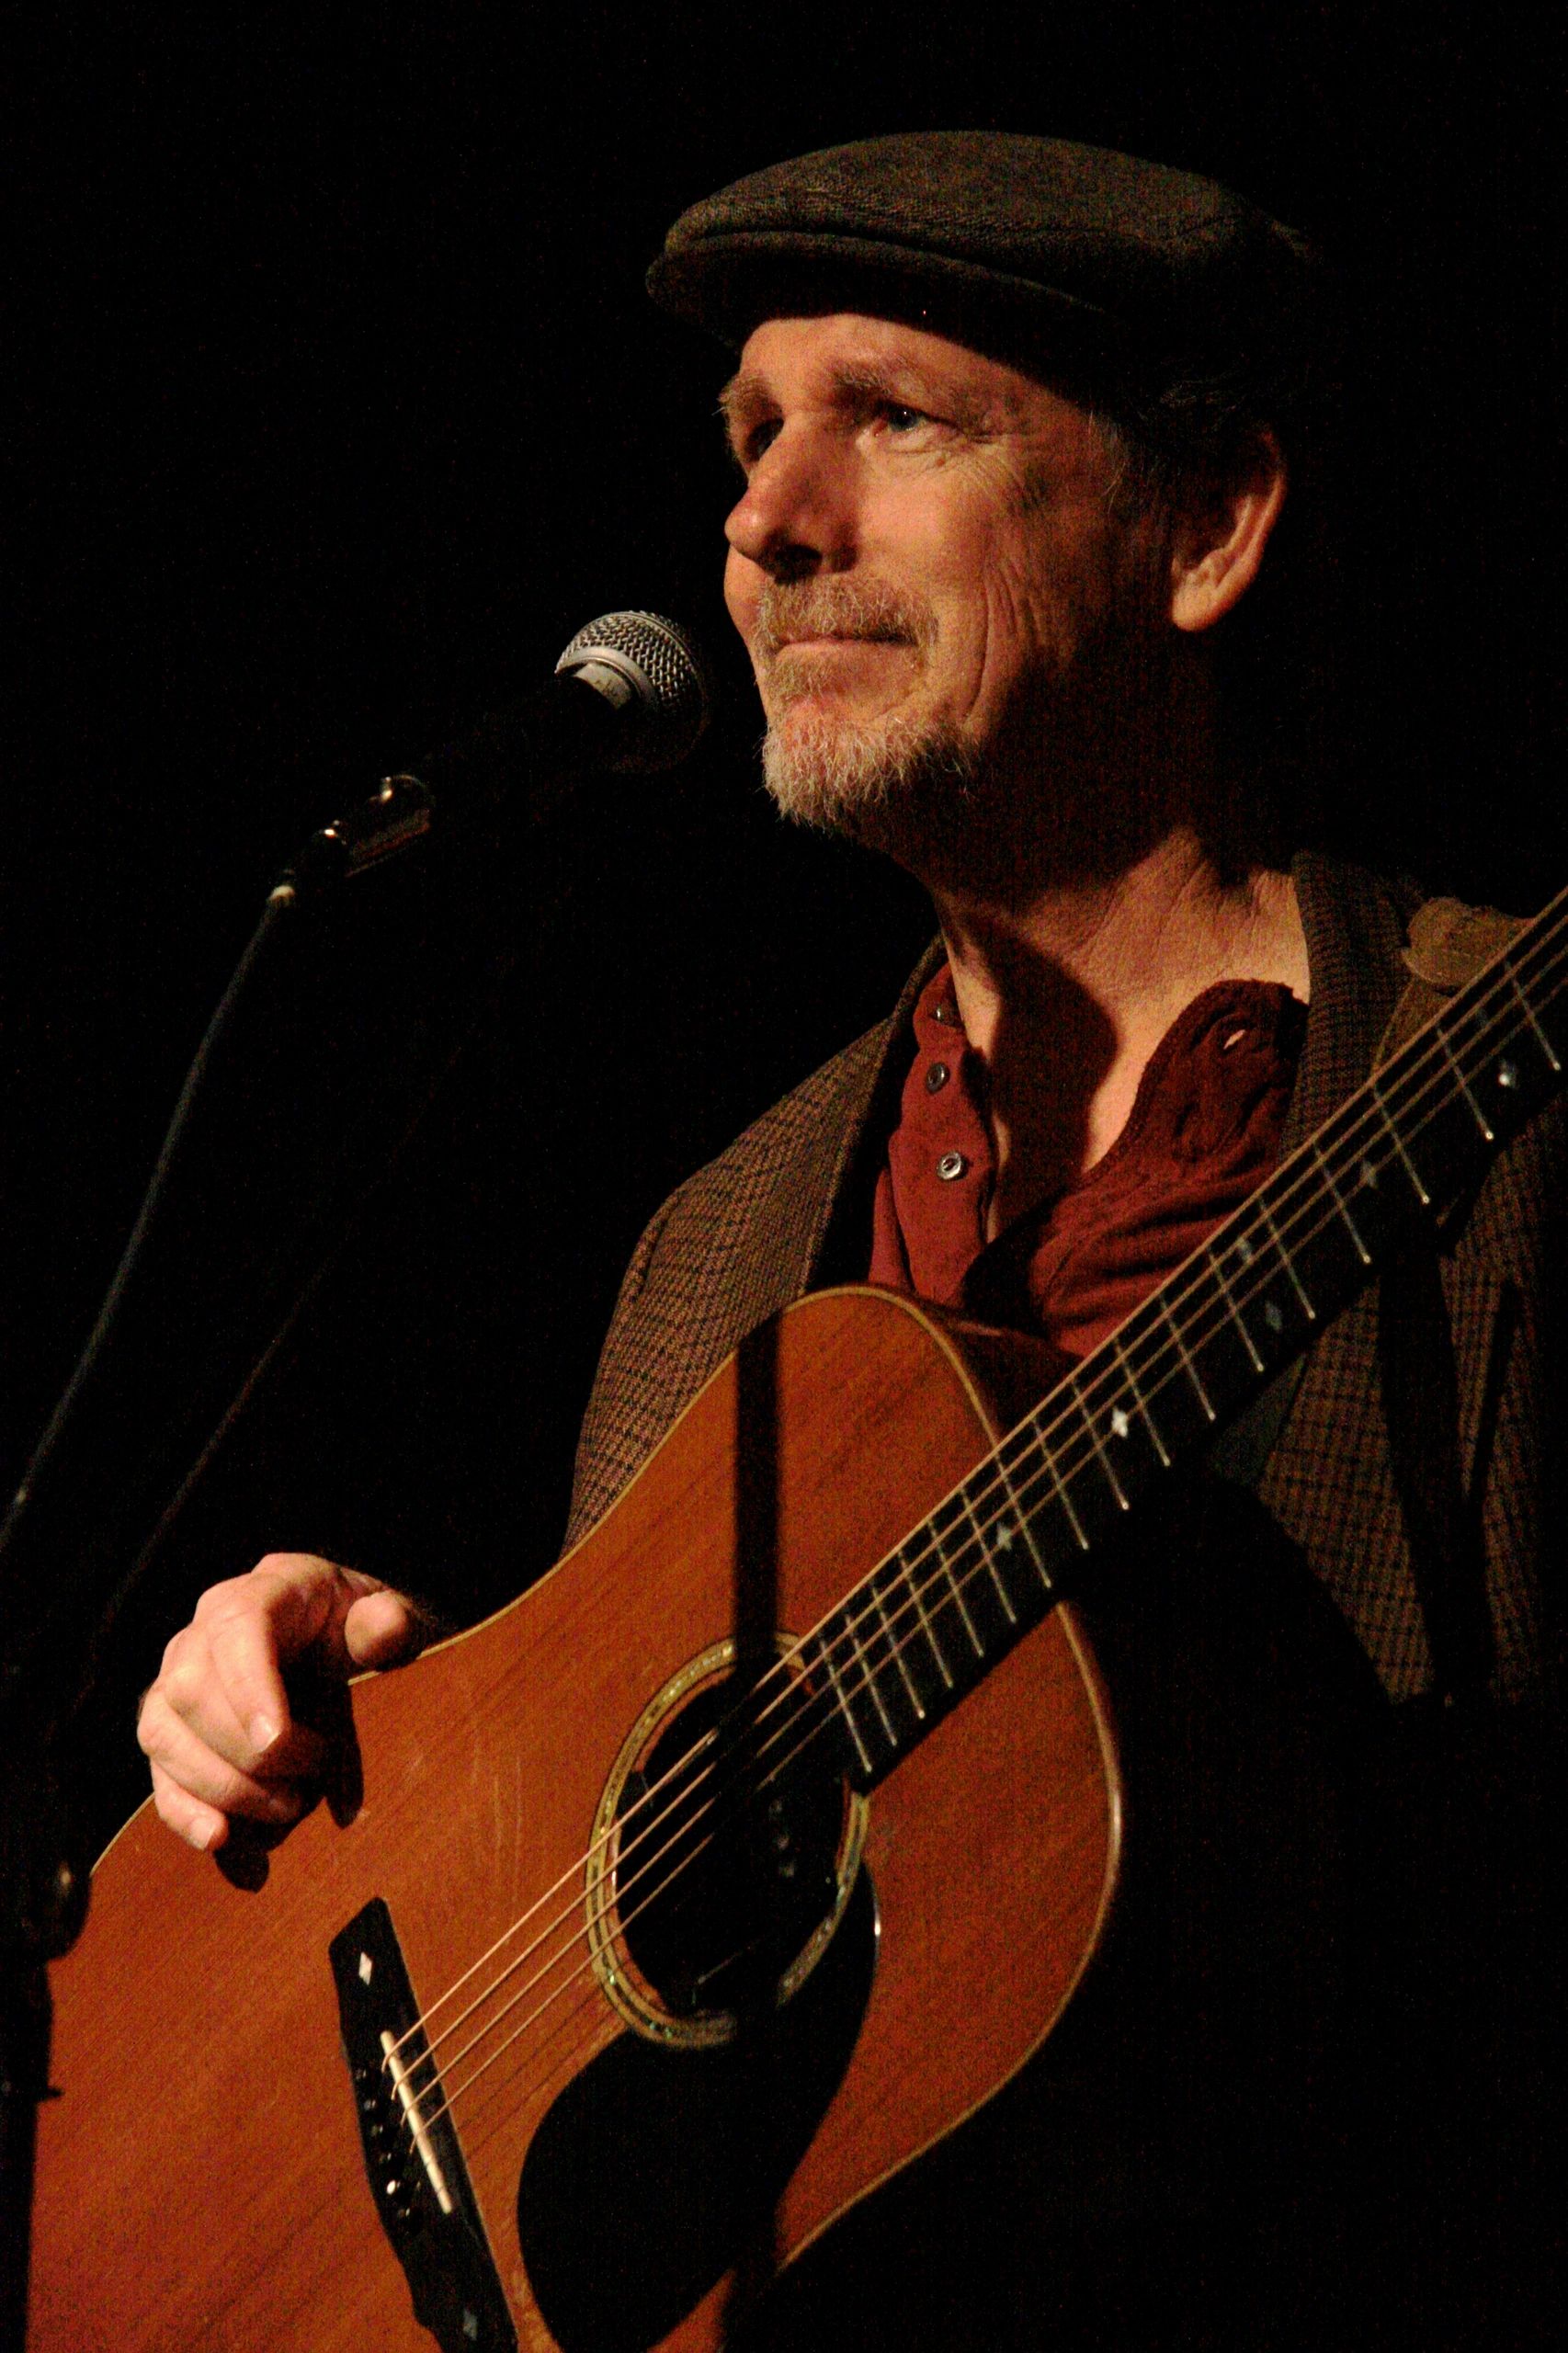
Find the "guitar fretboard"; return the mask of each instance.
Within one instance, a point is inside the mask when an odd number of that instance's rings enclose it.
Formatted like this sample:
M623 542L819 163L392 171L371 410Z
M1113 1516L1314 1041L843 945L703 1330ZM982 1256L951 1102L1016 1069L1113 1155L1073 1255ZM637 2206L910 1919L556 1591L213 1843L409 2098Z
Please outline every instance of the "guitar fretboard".
M1089 1563L1144 1494L1195 1455L1323 1330L1412 1227L1432 1222L1563 1082L1568 1042L1568 892L1564 892L1271 1175L1245 1203L1002 1442L805 1642L801 1656L813 1683L834 1701L851 1776L867 1786L884 1776L1062 1597L1084 1586Z

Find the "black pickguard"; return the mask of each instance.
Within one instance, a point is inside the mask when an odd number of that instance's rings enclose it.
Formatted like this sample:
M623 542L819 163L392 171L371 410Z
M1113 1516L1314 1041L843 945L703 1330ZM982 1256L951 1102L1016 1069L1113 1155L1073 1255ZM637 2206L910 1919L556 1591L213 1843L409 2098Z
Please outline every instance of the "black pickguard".
M736 2272L740 2297L762 2290L771 2276L773 2210L842 2081L869 1999L878 1937L874 1897L863 1869L829 1949L785 2008L744 2027L735 2044L715 2049L675 2052L627 2031L574 2080L544 2118L524 2163L517 2197L519 2243L540 2312L566 2353L640 2353L668 2333L726 2273Z

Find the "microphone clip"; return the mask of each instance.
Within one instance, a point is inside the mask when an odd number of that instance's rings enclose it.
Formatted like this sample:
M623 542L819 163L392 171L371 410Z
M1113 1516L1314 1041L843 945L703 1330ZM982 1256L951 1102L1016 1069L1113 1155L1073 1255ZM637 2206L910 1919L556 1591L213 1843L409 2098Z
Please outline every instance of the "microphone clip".
M378 791L347 815L335 820L312 836L280 878L279 888L290 887L301 897L317 897L425 837L432 829L435 798L421 779L409 772L384 777Z

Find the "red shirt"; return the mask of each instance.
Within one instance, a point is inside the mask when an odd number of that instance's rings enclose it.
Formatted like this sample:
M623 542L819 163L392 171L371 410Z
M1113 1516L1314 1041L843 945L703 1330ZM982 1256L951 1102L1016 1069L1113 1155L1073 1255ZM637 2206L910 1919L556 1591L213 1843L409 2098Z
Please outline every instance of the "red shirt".
M966 1042L946 965L923 991L915 1013L915 1053L876 1194L870 1280L961 1309L989 1323L1036 1331L1075 1357L1095 1347L1247 1196L1275 1165L1303 1034L1305 1010L1284 985L1248 981L1221 983L1194 999L1165 1034L1144 1069L1128 1122L1113 1145L1085 1174L1018 1217L989 1245L984 1226L994 1177L994 1152L985 1113L985 1064Z

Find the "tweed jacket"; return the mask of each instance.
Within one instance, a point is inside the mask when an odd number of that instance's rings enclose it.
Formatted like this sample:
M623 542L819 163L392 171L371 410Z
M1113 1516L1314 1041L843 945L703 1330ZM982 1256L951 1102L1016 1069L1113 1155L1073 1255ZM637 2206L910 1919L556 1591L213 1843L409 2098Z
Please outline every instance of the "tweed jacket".
M1568 1125L1560 1104L1540 1116L1442 1225L1432 1323L1403 1303L1403 1278L1387 1274L1335 1321L1310 1354L1257 1479L1257 1495L1316 1572L1396 1701L1463 1680L1507 1699L1555 1690L1562 1647L1561 1544L1562 1206ZM911 1054L910 1012L939 951L932 949L890 1017L808 1079L672 1196L644 1232L624 1280L582 1431L568 1541L575 1541L600 1517L712 1370L755 1324L812 1289L863 1279L869 1260L872 1190ZM1419 892L1311 853L1294 868L1312 977L1305 1044L1283 1144L1301 1142L1365 1076L1407 979L1400 950ZM1435 1594L1423 1566L1421 1483L1449 1469L1471 1592ZM1437 1372L1448 1379L1450 1427L1419 1442L1449 1458L1432 1473L1391 1428L1390 1392L1426 1393ZM1438 1662L1455 1623L1464 1657ZM1390 1350L1407 1369L1390 1381Z

